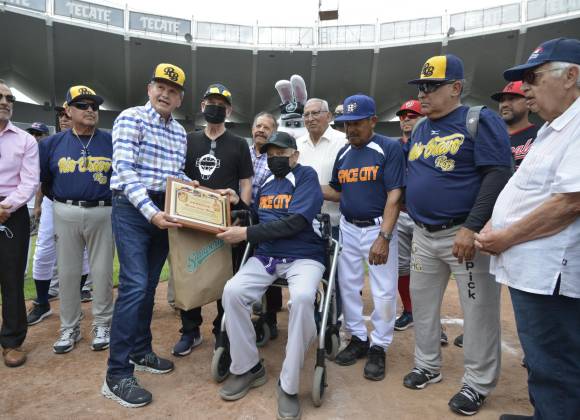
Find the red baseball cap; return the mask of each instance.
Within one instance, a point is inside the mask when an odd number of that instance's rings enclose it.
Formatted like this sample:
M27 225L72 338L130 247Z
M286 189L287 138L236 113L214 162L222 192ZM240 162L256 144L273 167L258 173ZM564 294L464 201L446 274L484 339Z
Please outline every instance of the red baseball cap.
M497 92L491 95L491 99L499 102L504 94L508 94L517 95L524 97L525 95L521 88L522 86L522 81L514 81L507 84L504 88L502 92Z
M399 110L399 111L396 112L396 116L400 116L406 112L413 112L419 115L423 115L421 111L421 105L419 101L417 100L409 100L402 104L402 105Z

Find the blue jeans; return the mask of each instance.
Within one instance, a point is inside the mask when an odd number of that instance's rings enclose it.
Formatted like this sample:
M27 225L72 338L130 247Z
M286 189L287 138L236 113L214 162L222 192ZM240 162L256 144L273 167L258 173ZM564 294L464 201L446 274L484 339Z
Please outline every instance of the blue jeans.
M168 254L168 236L166 230L162 230L147 221L141 213L122 194L114 193L112 205L112 224L120 265L118 295L115 305L111 327L110 348L107 374L114 377L130 377L133 373L133 365L129 363L130 355L138 358L152 351L150 326L152 317L155 293L161 271ZM160 194L154 201L161 209L163 199Z
M528 388L531 402L535 409L534 419L548 420L552 419L565 420L580 419L580 299L557 295L544 295L534 294L510 288L519 338L523 349L528 370Z

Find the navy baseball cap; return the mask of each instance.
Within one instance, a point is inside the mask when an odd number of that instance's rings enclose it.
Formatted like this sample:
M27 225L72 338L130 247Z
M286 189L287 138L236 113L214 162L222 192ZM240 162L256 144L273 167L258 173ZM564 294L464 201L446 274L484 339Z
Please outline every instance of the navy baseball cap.
M510 68L504 72L504 78L508 81L513 81L522 80L525 71L541 65L548 62L558 61L571 63L580 64L580 41L577 39L573 39L561 37L547 41L543 43L535 49L529 57L526 63Z
M203 97L205 99L210 96L215 95L223 97L229 105L232 105L232 95L229 89L224 85L220 83L212 83L207 89Z
M368 96L361 94L355 94L357 95L350 96L345 99L343 105L343 114L335 119L336 122L356 121L366 119L376 115L376 108L374 99Z
M288 133L280 131L277 131L272 134L268 140L269 141L260 147L260 153L266 153L269 147L269 146L273 145L277 146L281 148L288 148L297 149L296 141L295 138Z
M30 133L33 132L37 132L48 135L49 133L49 129L47 125L41 122L33 122L29 128L26 131Z
M423 65L419 78L407 82L410 84L418 84L428 82L441 82L464 79L464 68L463 61L458 57L452 54L448 54L444 55L430 57Z

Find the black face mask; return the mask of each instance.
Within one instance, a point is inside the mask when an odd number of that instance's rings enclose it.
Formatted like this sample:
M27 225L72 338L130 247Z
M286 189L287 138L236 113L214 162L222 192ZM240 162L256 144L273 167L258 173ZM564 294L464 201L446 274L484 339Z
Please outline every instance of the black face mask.
M207 104L204 109L203 113L205 120L209 123L216 124L220 124L224 122L226 118L226 108L222 106L213 104Z
M289 157L285 156L275 156L267 158L267 163L270 170L275 177L280 178L284 178L291 170L289 162Z

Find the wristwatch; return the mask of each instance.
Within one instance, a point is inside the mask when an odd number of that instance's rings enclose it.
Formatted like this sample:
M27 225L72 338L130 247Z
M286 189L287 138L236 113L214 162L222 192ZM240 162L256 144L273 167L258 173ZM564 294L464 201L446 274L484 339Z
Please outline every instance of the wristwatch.
M378 235L387 241L391 241L393 237L393 235L392 233L388 233L383 231L380 231Z

